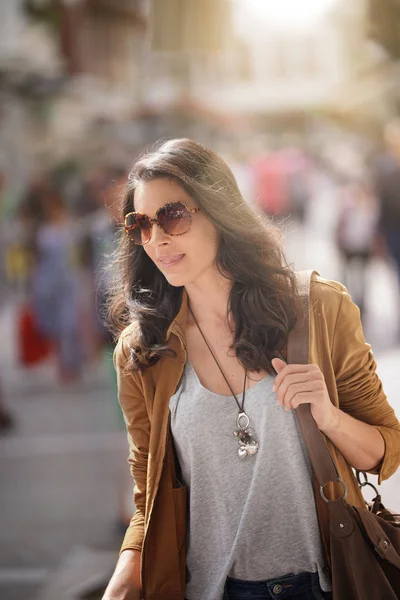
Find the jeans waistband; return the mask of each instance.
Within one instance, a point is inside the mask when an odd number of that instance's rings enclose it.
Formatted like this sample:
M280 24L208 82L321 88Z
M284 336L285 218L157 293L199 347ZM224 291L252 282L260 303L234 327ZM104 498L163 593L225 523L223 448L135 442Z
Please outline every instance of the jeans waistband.
M258 598L264 597L273 600L282 600L286 597L291 597L294 593L300 596L303 594L308 598L323 599L325 596L320 587L319 582L319 576L317 572L303 572L296 575L290 573L284 576L267 580L249 581L232 578L228 577L226 581L223 599L227 600L238 597L244 592L249 600L253 597Z

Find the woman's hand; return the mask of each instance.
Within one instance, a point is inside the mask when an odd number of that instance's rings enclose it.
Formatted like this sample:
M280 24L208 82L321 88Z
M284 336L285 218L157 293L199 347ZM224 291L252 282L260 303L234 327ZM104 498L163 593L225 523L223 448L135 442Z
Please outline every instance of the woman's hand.
M102 600L141 600L142 597L140 583L140 561L141 553L135 550L127 549L121 553L114 573L103 596Z
M337 412L329 397L323 374L317 365L313 364L302 365L296 364L287 364L282 360L278 358L273 358L272 364L277 373L274 384L273 391L276 391L279 405L283 406L285 410L295 409L301 404L310 402L312 415L315 420L318 427L321 431L326 431L332 429L335 425L338 419Z

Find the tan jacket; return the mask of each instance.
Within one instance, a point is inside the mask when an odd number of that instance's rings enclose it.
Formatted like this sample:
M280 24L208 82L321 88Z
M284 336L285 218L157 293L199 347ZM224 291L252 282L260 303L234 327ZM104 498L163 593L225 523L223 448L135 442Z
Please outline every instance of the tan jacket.
M119 399L126 421L130 450L129 461L135 482L134 495L136 510L125 536L121 550L128 548L142 550L141 576L144 600L184 600L185 576L186 490L176 478L174 454L170 440L169 413L169 400L176 390L181 378L186 360L185 341L185 326L187 315L187 297L184 293L180 311L168 330L168 343L176 352L176 358L165 357L143 373L125 374L124 370L130 345L135 345L135 324L131 325L122 333L114 355L118 377ZM385 455L377 469L371 472L379 474L379 482L389 478L400 464L400 424L387 400L380 381L375 372L375 362L369 345L365 343L358 309L351 299L345 287L339 283L326 280L314 274L311 283L310 299L311 303L311 330L309 363L317 364L323 373L332 403L355 418L377 427L385 439ZM327 438L327 443L335 461L340 476L347 485L348 492L347 501L353 505L363 507L363 500L351 467ZM329 530L326 504L321 498L318 486L314 478L315 499L321 533L329 564Z

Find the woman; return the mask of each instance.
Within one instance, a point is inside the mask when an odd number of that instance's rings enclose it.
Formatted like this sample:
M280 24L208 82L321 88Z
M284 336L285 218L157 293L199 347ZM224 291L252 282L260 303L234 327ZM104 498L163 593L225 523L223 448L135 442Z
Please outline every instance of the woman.
M293 410L302 402L310 402L313 416L326 439L348 490L348 501L360 507L365 505L350 466L378 474L383 481L399 466L400 426L384 395L369 346L364 343L358 310L341 284L314 276L311 287L311 348L309 365L286 365L286 341L301 311L295 275L285 261L274 229L245 205L229 167L216 154L191 139L169 140L134 164L123 205L125 224L116 271L120 278L109 310L113 325L120 334L114 357L118 376L120 402L127 425L136 510L125 536L117 567L103 599L190 600L331 598L325 503L313 492L314 478Z

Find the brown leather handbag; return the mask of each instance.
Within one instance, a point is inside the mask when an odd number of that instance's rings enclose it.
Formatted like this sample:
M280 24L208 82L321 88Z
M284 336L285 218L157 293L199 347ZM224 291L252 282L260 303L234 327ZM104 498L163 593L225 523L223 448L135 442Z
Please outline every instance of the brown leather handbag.
M365 510L354 507L346 502L346 486L339 476L334 462L325 441L312 417L310 404L302 404L295 410L306 445L315 476L320 486L321 497L328 503L330 528L330 549L333 595L334 600L400 600L400 517L385 508L378 493L372 503L366 503ZM307 364L309 355L309 296L311 271L297 273L300 293L304 303L305 316L290 335L288 342L288 363ZM330 482L339 482L344 490L341 498L330 500L324 495L324 487ZM364 482L358 477L360 487L370 485L364 473Z

